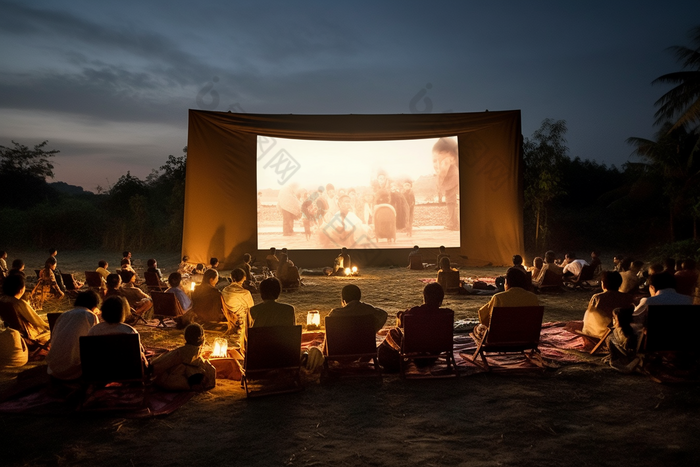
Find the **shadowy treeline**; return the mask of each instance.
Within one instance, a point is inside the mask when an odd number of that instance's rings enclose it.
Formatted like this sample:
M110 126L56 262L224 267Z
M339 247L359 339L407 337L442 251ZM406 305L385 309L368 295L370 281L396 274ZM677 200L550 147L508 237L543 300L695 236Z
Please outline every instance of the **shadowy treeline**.
M53 167L49 158L59 151L44 151L45 142L31 149L13 142L14 147L0 147L0 184L3 193L0 197L0 248L4 250L33 248L88 249L152 249L170 251L180 251L182 238L186 153L178 157L170 155L164 165L143 180L126 173L107 191L96 194L61 182L48 184L45 178L53 176Z

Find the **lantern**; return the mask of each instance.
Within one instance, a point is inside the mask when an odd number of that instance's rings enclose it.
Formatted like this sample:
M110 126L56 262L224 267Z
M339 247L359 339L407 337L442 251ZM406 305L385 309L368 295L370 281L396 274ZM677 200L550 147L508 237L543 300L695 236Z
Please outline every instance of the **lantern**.
M308 312L307 317L307 330L314 329L319 329L320 327L320 314L318 310L313 310Z
M359 269L355 266L353 266L352 269L352 274L355 275L357 274L358 270Z
M211 358L223 358L228 357L228 351L227 353L228 345L228 341L223 338L216 338L214 342L214 348L211 354Z
M195 285L196 285L194 281L192 283L191 281L190 291L194 291L195 289Z
M344 272L346 276L348 276L352 274L352 272L350 268L345 268Z

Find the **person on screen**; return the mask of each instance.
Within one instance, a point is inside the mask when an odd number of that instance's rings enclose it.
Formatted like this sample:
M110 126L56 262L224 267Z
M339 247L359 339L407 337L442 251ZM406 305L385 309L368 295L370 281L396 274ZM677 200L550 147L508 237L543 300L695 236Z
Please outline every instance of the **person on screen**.
M301 203L301 208L302 220L304 228L305 238L307 241L311 238L312 228L315 228L317 221L318 208L314 198L308 197Z
M457 207L457 197L459 189L458 152L457 141L452 138L440 138L433 147L433 164L437 169L437 178L438 192L444 194L447 208L447 215L445 226L446 230L459 230L459 225Z
M383 170L378 171L376 179L371 182L373 190L376 194L378 191L383 190L390 191L390 182L388 178L387 173Z
M407 202L400 190L400 185L396 182L392 182L390 186L391 187L390 196L390 204L394 207L396 214L396 229L399 231L405 231L407 227L407 223L409 214L409 207Z
M282 216L282 232L283 236L290 236L294 235L294 221L301 218L301 204L295 194L296 184L292 183L280 190L278 197L278 208Z
M415 200L415 196L412 187L412 183L409 179L403 183L402 188L402 194L408 206L408 214L406 224L406 230L408 234L408 238L412 236L412 232L414 216Z
M354 246L369 242L369 238L366 227L358 216L351 211L351 201L349 196L345 195L339 199L339 209L324 226L320 229L319 234L321 245L327 248L334 246Z
M324 198L328 205L328 213L332 215L338 211L339 207L338 203L339 199L336 199L336 195L335 188L333 184L328 183L325 188Z

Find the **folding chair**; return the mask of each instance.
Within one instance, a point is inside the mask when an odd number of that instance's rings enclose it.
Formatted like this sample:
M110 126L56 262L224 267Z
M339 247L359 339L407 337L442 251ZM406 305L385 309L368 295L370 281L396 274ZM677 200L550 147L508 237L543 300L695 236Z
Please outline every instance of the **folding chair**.
M138 334L113 334L115 335L81 336L79 340L82 375L82 379L86 386L86 396L78 410L130 410L144 408L146 404L145 391L146 380L142 363L140 338Z
M277 394L298 391L302 389L300 377L300 362L302 325L290 326L251 327L246 330L246 346L241 383L245 389L247 397ZM266 381L267 384L261 383L257 392L252 390L251 385L253 381ZM291 381L286 381L281 377L285 372L291 376Z
M442 284L445 294L458 294L461 287L460 282L460 276L459 271L448 270L443 272L444 279Z
M329 362L334 361L340 363L340 373L347 373L342 370L358 369L363 370L369 369L373 371L369 375L381 376L381 368L378 364L377 355L375 320L372 315L362 315L358 316L326 316L325 321L326 333L324 351L325 356L324 367L326 375L330 374ZM363 375L361 373L355 375Z
M697 331L700 324L700 305L650 305L648 309L647 323L644 331L643 344L640 340L640 350L646 353L667 351L686 352L698 352Z
M150 272L146 271L144 274L146 285L149 291L149 293L154 292L164 292L168 288L159 278L156 272Z
M448 373L443 375L428 375L412 376L412 378L429 378L458 376L456 363L453 352L453 341L454 311L440 313L406 314L402 317L403 331L403 336L400 353L400 373L402 378L407 378L406 367L411 360L422 358L428 358L435 359L444 358L447 365Z
M46 314L49 325L50 332L52 333L55 326L55 324L58 319L63 313L61 312L51 312Z
M582 267L581 271L578 276L569 278L568 280L565 280L566 283L574 287L586 288L590 288L591 284L588 282L594 280L594 278L596 267L595 265L586 265Z
M561 291L563 284L563 279L561 275L547 269L544 274L545 274L541 282L537 283L532 282L534 287L540 292L549 291Z
M530 361L535 354L539 354L538 348L544 309L544 306L532 306L528 307L495 307L492 312L489 327L484 337L480 341L473 333L469 334L478 342L477 348L471 359L475 364L477 356L481 356L484 369L490 370L485 353L489 352L508 353L523 353ZM529 355L525 354L525 350L530 350Z
M28 330L23 320L21 320L16 310L11 302L1 301L0 299L0 318L4 322L5 326L14 329L20 333L20 335L25 342L30 351L30 355L42 350L49 350L49 342L43 342L29 337Z
M595 354L598 350L605 342L607 338L610 334L612 332L612 328L608 328L602 337L599 337L583 333L582 331L576 330L571 331L577 335L589 341L595 345L590 352L590 356L591 355Z
M85 271L86 283L89 288L101 294L103 294L104 289L104 285L103 280L101 274L95 271Z
M63 280L63 282L66 288L66 290L71 291L78 290L77 284L76 282L73 274L61 273L61 276Z
M184 312L179 301L174 293L158 292L152 292L151 297L153 301L153 316L159 320L157 327L161 326L165 328L166 327L164 320L169 317L175 318L184 314Z

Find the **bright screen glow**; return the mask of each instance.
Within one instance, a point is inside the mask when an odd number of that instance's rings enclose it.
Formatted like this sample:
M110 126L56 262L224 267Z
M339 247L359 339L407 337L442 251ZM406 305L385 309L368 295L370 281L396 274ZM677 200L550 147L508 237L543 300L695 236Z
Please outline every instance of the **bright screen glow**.
M257 154L258 228L258 249L286 247L292 249L382 248L439 247L460 247L459 218L459 173L457 137L388 141L323 141L274 138L258 136Z

